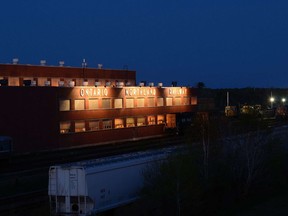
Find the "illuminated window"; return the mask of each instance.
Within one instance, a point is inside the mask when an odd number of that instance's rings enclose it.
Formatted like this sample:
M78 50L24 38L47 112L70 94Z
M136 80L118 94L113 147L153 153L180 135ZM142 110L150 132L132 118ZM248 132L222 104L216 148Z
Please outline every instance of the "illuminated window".
M167 114L166 117L166 126L171 128L175 128L176 126L176 115L174 114Z
M134 118L126 118L126 127L134 127L135 125Z
M106 129L112 129L112 120L103 120L103 127L104 131Z
M95 131L99 130L99 121L89 121L89 130L91 131Z
M157 115L157 124L165 124L165 119L164 115Z
M178 98L174 98L174 105L175 105L177 106L182 105L181 102L181 98L177 97Z
M99 107L98 103L98 99L89 99L88 104L89 102L89 109L98 109Z
M190 105L190 98L189 97L185 97L183 98L184 102L183 100L184 105Z
M60 133L69 133L71 130L71 122L60 122Z
M102 108L108 109L111 108L111 99L107 98L103 98L105 99L102 99Z
M144 98L138 98L137 101L137 107L144 107Z
M166 106L172 106L172 98L166 98Z
M123 99L114 99L114 108L122 108L123 107L122 103L123 105Z
M79 121L75 122L75 132L82 132L86 131L85 126L85 122L83 121Z
M2 83L3 86L7 85L12 86L20 86L20 82L18 81L20 81L18 77L9 77L9 79L4 77L2 78L4 83Z
M164 105L164 101L163 98L157 98L157 106L163 106Z
M191 105L197 105L197 97L191 97Z
M62 111L69 111L70 109L70 100L59 100L59 110Z
M126 108L134 108L134 99L130 98L127 98L126 101Z
M82 100L75 100L75 110L84 110L85 108L85 100L81 99Z
M123 128L124 126L124 120L122 119L115 119L114 125L115 123L115 128Z
M149 108L150 107L154 107L155 105L155 100L152 96L152 98L148 98L147 102L149 103L147 104Z
M148 125L155 125L156 124L156 120L155 116L148 116Z
M145 126L146 125L145 118L146 117L138 117L137 120L137 126Z

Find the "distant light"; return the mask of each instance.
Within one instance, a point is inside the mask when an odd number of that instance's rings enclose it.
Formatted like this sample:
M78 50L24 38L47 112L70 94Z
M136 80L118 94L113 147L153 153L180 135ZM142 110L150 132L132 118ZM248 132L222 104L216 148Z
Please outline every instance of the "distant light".
M274 102L275 100L274 96L273 98L272 96L270 99L270 102Z
M286 102L286 98L282 98L282 102L285 103Z

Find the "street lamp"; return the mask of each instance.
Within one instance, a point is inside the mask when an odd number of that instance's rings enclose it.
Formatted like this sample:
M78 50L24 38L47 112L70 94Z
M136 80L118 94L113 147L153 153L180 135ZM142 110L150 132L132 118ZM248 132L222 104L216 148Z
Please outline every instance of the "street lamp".
M273 103L275 100L275 98L274 97L270 97L271 107L272 109L273 107Z
M282 100L281 100L283 104L284 105L286 101L286 98L282 98Z

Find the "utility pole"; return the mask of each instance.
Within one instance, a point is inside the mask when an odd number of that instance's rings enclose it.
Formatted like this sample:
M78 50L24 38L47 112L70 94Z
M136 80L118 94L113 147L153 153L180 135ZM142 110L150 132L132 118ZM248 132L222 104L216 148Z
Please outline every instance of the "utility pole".
M85 72L85 68L87 67L87 63L85 59L83 59L82 64L82 70L83 82L86 81Z

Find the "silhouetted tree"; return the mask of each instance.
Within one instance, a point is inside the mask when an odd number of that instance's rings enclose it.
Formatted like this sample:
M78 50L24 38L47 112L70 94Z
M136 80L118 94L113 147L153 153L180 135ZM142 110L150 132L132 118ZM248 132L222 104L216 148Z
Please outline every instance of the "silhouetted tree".
M194 142L189 146L187 152L170 158L166 162L148 169L145 173L145 185L143 192L148 199L153 201L157 208L154 215L221 215L221 210L233 208L238 204L253 197L253 199L265 196L268 191L270 195L275 189L288 189L288 156L287 151L273 135L272 130L260 127L253 127L253 131L240 130L240 126L248 128L246 124L241 124L237 126L241 134L224 138L219 135L219 125L223 127L223 122L202 113L195 118L194 126L185 133L187 137L194 135L193 139L186 139ZM284 132L284 136L280 139L287 140L288 135ZM258 120L253 118L250 123Z
M198 82L197 84L197 88L202 89L206 87L204 82Z

